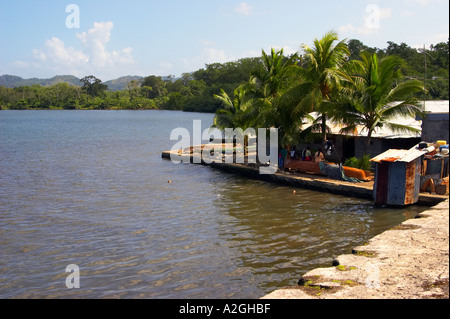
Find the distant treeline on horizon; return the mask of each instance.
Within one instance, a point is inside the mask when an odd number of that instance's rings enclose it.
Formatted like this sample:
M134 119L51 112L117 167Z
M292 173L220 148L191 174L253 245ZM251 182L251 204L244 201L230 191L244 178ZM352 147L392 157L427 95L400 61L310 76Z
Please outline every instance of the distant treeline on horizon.
M250 74L263 67L262 56L252 58L245 58L232 62L208 64L203 68L191 73L184 73L181 77L169 76L164 77L152 75L146 77L136 76L126 76L104 82L93 75L86 76L81 79L71 75L57 76L50 79L24 79L20 77L11 75L0 75L0 109L154 109L177 110L201 112L215 112L222 107L221 102L214 97L223 91L231 95L238 86L249 80ZM366 46L359 40L350 40L347 42L349 53L348 60L359 59L361 52L365 51L377 54L379 58L395 55L403 59L404 64L401 70L405 77L417 79L425 82L428 93L420 97L430 100L449 100L449 42L442 42L432 46L425 53L421 50L412 48L404 43L398 44L388 41L388 47L384 49L373 48ZM303 67L305 59L301 55L297 57L297 64Z

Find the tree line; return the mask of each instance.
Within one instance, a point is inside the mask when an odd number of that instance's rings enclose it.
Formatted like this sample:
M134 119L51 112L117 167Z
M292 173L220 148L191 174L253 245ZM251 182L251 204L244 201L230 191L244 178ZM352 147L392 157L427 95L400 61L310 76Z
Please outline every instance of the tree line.
M80 86L74 86L67 83L60 83L50 86L33 85L8 88L0 85L0 108L7 109L156 109L214 113L220 106L220 103L214 99L214 94L225 88L229 93L238 85L246 81L251 71L261 67L260 58L244 58L234 62L208 64L204 68L192 73L186 73L176 80L172 75L165 79L159 76L151 75L139 80L132 80L128 82L126 89L114 91L108 91L108 86L99 79L93 75L86 76L80 80Z
M435 64L434 68L429 68L435 76L431 80L435 81L441 77L448 85L448 43L433 46L431 51L423 54L402 44L389 43L389 47L384 51L364 46L359 40L348 41L340 40L335 32L329 32L319 39L315 39L312 46L302 45L302 54L285 57L282 50L272 49L270 53L262 52L262 68L252 71L249 80L239 86L230 94L224 90L214 96L224 106L215 112L214 126L220 129L229 128L238 128L273 127L278 129L280 148L295 146L300 141L305 141L320 136L324 146L327 141L327 136L330 132L329 122L341 124L341 133L353 134L362 128L367 134L364 154L368 153L371 136L378 128L387 127L394 131L417 133L417 129L391 121L400 115L409 116L423 115L422 99L433 98L438 89L423 86L430 80L420 73L420 61L425 64L425 56L433 57ZM447 91L436 97L448 99L448 86Z
M266 103L271 103L286 90L298 84L299 78L291 74L269 74L268 67L274 67L273 72L277 66L270 66L268 60L271 56L263 52L262 57L246 58L233 62L208 64L203 68L191 73L186 73L176 80L173 76L166 79L152 75L146 77L139 81L135 80L130 81L125 89L111 92L101 80L92 75L82 78L78 87L63 82L52 86L33 85L10 88L0 86L0 108L7 109L156 109L207 112L213 113L224 108L223 100L216 98L224 93L233 97L237 88L252 81L254 85L259 85L259 94L266 95ZM381 49L368 47L358 40L342 41L347 51L342 57L345 62L361 60L360 52L375 53L380 60L392 55L402 59L400 68L404 77L420 81L426 85L427 91L415 94L424 99L449 99L449 65L448 42L434 45L424 52L410 47L403 43L399 45L389 41L387 49ZM279 60L274 62L305 69L311 61L309 53L303 49L303 54L287 56L277 53ZM241 98L249 100L248 95L240 91ZM329 93L322 87L324 96Z

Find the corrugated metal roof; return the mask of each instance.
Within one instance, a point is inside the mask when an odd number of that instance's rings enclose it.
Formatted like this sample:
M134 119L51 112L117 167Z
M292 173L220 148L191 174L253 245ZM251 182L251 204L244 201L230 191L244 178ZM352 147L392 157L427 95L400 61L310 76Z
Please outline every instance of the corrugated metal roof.
M403 133L395 132L386 127L377 129L372 133L372 137L385 138L414 138L421 137L422 124L422 120L411 117L406 117L398 116L397 118L390 120L390 122L409 126L420 130L420 132L416 134L410 133ZM442 101L425 101L425 111L431 114L436 113L449 113L449 102L447 99ZM344 127L341 123L332 123L330 120L327 124L330 128L332 134L340 135L340 130ZM354 133L353 136L366 137L368 132L369 131L362 126L359 126ZM317 118L319 115L316 111L310 114L313 118ZM307 127L312 123L307 123L303 128ZM422 100L422 105L424 103Z
M407 155L408 150L405 150L391 149L371 159L371 161L376 162L383 162L381 161L390 162L395 162L400 160L405 156Z
M434 101L425 101L425 112L436 113L449 113L449 100L440 100ZM423 101L422 104L423 106Z
M371 159L371 161L376 162L404 162L408 163L414 160L423 155L427 154L430 151L427 149L420 149L416 146L408 150L400 149L401 150L395 149L391 149Z

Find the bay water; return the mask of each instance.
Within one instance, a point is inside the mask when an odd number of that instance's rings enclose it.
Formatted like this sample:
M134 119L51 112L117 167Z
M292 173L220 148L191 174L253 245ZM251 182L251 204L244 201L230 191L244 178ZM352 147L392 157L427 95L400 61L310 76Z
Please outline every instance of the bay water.
M201 120L203 130L212 125L213 115L172 111L69 111L57 110L15 111L0 111L0 298L216 298L259 298L280 287L296 285L301 275L316 267L330 267L334 257L351 252L353 247L363 244L372 237L416 215L425 208L413 206L402 209L375 208L370 201L299 189L272 184L218 171L205 166L189 164L176 164L161 158L161 152L169 149L177 142L169 140L171 131L180 127L192 130L193 120ZM65 270L69 264L79 267L79 288L68 289L67 279L74 274Z

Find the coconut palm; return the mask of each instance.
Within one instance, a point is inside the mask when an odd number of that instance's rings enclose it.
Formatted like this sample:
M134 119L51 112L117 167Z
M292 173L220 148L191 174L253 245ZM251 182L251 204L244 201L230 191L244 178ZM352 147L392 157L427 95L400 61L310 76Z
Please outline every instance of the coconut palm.
M348 76L344 71L343 67L349 55L349 51L345 40L339 41L337 33L331 31L327 33L320 39L315 39L313 48L303 44L304 55L307 65L305 68L301 68L301 80L299 84L291 89L289 93L291 100L298 104L298 107L310 112L317 111L319 115L312 127L320 128L324 144L327 139L327 109L323 107L323 104L332 99L334 93L338 91L343 81L349 81Z
M291 84L292 66L294 66L298 55L295 54L290 57L285 57L283 53L283 49L279 50L272 48L270 56L262 49L262 60L263 68L256 70L251 73L250 83L254 85L255 90L260 97L270 101L276 98Z
M254 93L253 105L257 112L256 122L259 127L277 127L281 145L294 145L298 140L298 136L300 124L301 116L295 113L296 110L286 103L284 103L284 93L292 86L294 79L298 78L298 68L296 64L298 59L297 53L289 57L283 56L283 50L276 50L272 48L270 56L262 50L262 59L263 67L256 71L252 72L248 86Z
M240 128L244 129L251 127L254 122L255 115L253 105L253 98L249 91L246 88L244 84L234 90L234 97L232 98L222 89L220 95L213 95L218 101L222 102L223 108L216 111L214 119L213 126L220 129L231 128Z
M395 132L410 132L417 133L421 130L405 125L392 122L393 118L422 115L423 109L421 104L413 94L424 91L423 84L417 80L405 80L401 73L402 59L391 55L379 61L376 54L371 54L367 52L361 52L361 60L356 60L349 64L349 72L352 77L351 85L342 89L340 99L335 103L329 103L328 110L335 121L340 121L345 127L340 131L344 133L353 132L360 126L367 130L367 137L363 153L367 154L373 132L378 128L386 127Z

